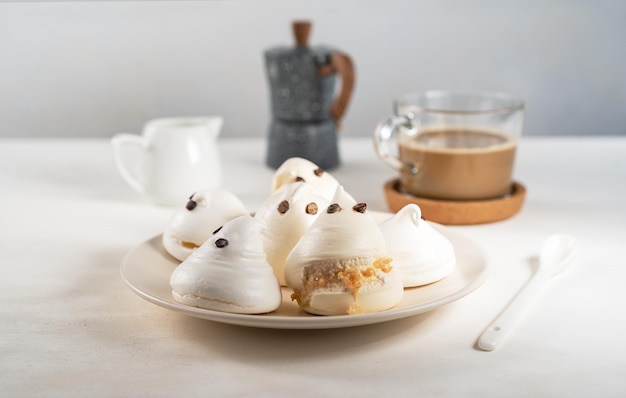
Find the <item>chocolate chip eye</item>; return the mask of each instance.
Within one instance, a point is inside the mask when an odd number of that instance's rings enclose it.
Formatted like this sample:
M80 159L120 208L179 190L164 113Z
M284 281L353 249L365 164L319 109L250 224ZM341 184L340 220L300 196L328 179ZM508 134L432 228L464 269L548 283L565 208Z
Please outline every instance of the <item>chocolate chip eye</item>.
M223 238L220 238L215 241L215 243L216 247L220 248L224 248L224 247L228 246L229 243L228 240L227 240Z
M186 205L186 209L189 211L191 211L197 206L197 202L190 198Z
M314 174L319 177L320 177L324 174L324 170L322 168L318 168L314 170Z
M213 235L219 232L223 227L224 226L220 226L220 227L216 229L216 230L212 232Z
M295 179L295 182L305 182L305 179L299 176L298 175Z
M365 203L359 203L353 206L353 210L359 213L365 213L365 212L367 208L367 204Z
M317 214L318 211L318 207L316 203L312 202L306 205L305 212L308 214L314 215Z
M283 200L278 206L277 211L278 209L279 214L285 214L289 209L289 202L285 200Z
M339 212L342 210L341 206L337 203L332 203L327 209L327 213L331 214L334 213Z

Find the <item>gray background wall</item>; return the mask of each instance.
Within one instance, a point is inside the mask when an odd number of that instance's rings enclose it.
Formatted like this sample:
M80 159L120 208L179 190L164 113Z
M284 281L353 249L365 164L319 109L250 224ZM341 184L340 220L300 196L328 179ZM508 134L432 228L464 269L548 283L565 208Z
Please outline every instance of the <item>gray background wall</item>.
M310 1L275 0L241 1L4 2L0 4L0 136L108 136L121 131L139 132L144 121L155 117L216 114L226 117L222 137L265 135L269 118L269 101L262 54L267 47L292 43L290 24L293 19L312 19L314 26L311 40L314 45L329 44L350 54L358 68L355 93L342 127L345 136L369 136L378 120L391 111L391 99L404 92L437 88L487 89L508 92L522 97L527 103L526 135L600 135L626 134L626 2L599 0L578 1L418 0L324 0Z

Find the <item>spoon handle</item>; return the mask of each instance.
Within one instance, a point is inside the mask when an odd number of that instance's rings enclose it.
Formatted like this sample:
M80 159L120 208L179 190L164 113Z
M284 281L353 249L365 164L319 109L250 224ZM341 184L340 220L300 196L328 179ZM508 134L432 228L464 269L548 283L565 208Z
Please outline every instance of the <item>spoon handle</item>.
M510 333L521 316L527 308L529 303L545 285L549 278L547 272L537 271L497 318L487 327L478 340L478 347L485 351L492 351L499 347L501 344Z

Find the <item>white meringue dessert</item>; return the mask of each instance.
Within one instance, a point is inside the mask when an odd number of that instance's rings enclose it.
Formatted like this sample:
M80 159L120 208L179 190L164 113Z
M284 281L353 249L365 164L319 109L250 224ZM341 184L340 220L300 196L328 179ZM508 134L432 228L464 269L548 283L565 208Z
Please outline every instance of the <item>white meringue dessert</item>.
M235 195L228 191L220 189L213 189L195 192L190 197L185 207L177 210L171 219L162 237L162 242L165 250L172 256L180 261L184 260L208 239L215 230L234 218L243 215L250 214L243 204Z
M288 286L294 290L293 297L302 309L312 314L323 315L357 314L382 311L393 307L401 300L403 293L403 286L399 275L392 265L392 259L387 256L383 236L375 220L367 211L364 203L357 203L338 186L330 205L325 209L298 242L287 258L285 265L285 279Z
M314 163L306 159L298 157L293 157L284 161L275 172L273 176L271 190L274 192L291 183L302 181L312 184L316 191L327 200L331 200L339 183L331 174L322 169Z
M312 184L305 182L295 182L285 186L267 198L256 213L254 217L264 223L267 227L262 234L263 245L269 263L272 267L281 285L285 286L284 267L286 258L300 238L317 218L320 212L327 207L328 200L317 194Z
M391 217L380 224L380 228L385 239L387 252L393 259L393 265L399 271L404 287L414 287L429 284L440 280L447 276L454 270L456 263L454 248L450 241L421 217L421 209L416 204L408 204Z
M281 289L271 267L266 259L260 234L265 225L248 214L231 220L215 233L172 272L170 282L174 299L182 304L218 311L245 314L259 314L274 311L280 306L282 299Z

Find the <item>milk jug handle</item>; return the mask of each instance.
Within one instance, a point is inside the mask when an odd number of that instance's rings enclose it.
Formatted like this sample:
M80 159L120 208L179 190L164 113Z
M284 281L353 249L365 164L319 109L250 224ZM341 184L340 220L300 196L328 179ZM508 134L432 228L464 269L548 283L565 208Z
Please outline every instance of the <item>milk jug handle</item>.
M341 89L331 106L330 114L338 122L344 115L346 111L352 95L354 87L355 79L354 65L351 59L347 54L339 52L334 52L330 54L330 60L329 64L319 69L319 73L323 75L337 72L341 80Z
M132 188L141 193L145 193L145 187L140 182L138 178L129 171L129 169L124 161L122 154L125 148L135 147L143 153L147 148L147 144L144 138L135 134L121 133L116 135L112 138L111 142L113 149L113 153L115 164L123 178Z
M388 165L394 169L400 171L403 166L401 161L391 149L390 144L396 133L396 130L401 126L408 128L412 132L417 131L416 122L414 118L404 115L394 115L380 121L375 130L373 142L376 154Z

